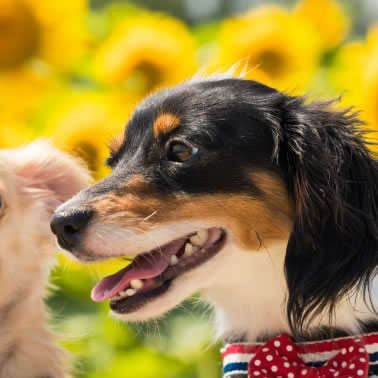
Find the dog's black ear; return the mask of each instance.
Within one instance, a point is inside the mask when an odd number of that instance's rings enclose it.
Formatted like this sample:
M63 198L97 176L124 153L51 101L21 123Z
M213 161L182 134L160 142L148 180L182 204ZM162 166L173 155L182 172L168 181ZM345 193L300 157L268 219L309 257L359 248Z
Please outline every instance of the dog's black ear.
M362 124L356 115L347 110L336 110L332 103L314 103L306 104L303 99L294 97L290 98L286 97L282 112L279 135L275 136L279 143L279 159L286 172L289 191L293 194L296 204L296 216L291 236L288 243L285 264L285 271L288 289L287 315L293 334L300 337L307 329L312 320L317 316L329 317L328 324L332 326L335 307L342 298L347 298L355 290L362 291L366 304L371 304L368 288L378 267L377 205L378 167L362 138Z

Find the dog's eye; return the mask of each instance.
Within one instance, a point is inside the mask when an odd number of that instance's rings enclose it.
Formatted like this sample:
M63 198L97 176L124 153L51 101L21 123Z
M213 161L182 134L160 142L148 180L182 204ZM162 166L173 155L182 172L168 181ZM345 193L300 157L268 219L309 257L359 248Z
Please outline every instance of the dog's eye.
M168 149L167 158L172 161L181 163L187 161L193 157L198 152L198 148L196 148L182 142L174 142L169 145Z

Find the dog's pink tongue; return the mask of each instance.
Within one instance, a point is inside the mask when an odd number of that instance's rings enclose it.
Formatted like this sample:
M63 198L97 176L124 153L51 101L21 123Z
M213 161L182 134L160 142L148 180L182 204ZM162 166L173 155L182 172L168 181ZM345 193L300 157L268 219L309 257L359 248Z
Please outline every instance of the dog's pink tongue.
M165 250L157 250L151 253L138 256L130 265L114 274L103 278L92 290L91 295L92 301L100 302L108 299L116 295L121 291L125 290L129 285L130 281L134 279L146 279L159 276L169 265L170 257L176 253L180 249L183 244L183 240L178 240L163 248Z

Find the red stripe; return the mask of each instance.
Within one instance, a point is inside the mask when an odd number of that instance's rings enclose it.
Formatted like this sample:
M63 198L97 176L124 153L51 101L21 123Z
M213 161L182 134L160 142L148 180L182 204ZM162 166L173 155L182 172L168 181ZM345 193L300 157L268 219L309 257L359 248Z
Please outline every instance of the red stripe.
M222 358L230 354L246 354L255 353L257 349L258 349L264 344L259 344L255 345L251 344L244 345L236 344L232 344L228 346L221 352Z
M361 341L361 345L370 345L378 342L378 334L374 333L376 334L372 334L361 336L356 336L325 341L312 343L305 343L297 345L297 349L300 354L313 353L317 353L328 352L338 350L350 346L350 341L358 339L362 340Z
M372 345L370 344L378 343L378 334L376 333L371 333L373 334L368 334L361 337L362 340L363 338L364 343L367 344Z

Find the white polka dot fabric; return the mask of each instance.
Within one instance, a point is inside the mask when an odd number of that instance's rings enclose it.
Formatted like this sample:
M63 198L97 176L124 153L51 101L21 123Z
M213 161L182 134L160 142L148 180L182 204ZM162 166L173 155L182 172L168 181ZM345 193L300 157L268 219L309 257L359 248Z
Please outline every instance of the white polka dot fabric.
M283 334L263 344L259 343L253 344L229 344L222 351L224 378L248 378L252 377L271 378L294 378L298 377L319 378L337 377L342 378L376 377L376 375L369 375L369 369L373 366L378 366L378 334L369 334L357 337L350 337L311 343L296 344L292 342L288 336Z

